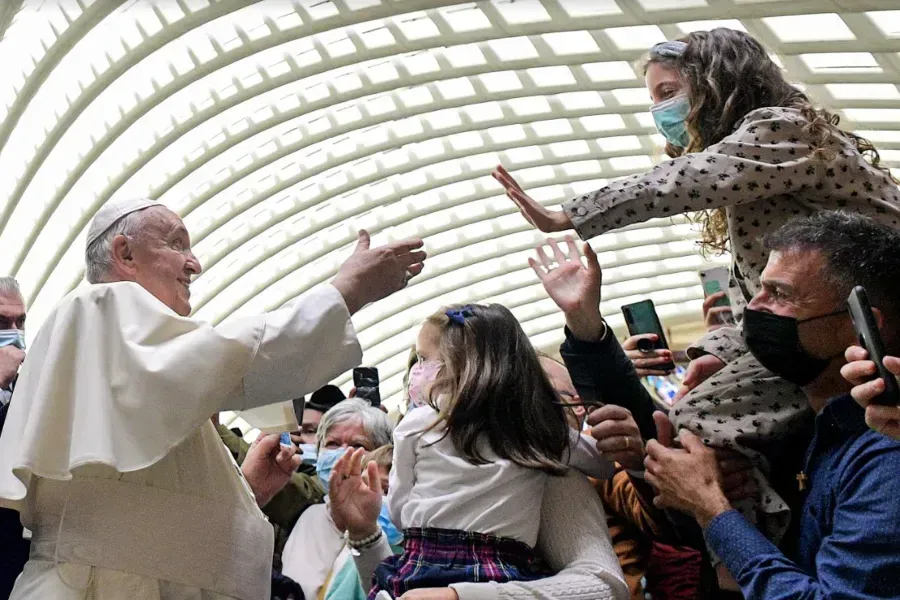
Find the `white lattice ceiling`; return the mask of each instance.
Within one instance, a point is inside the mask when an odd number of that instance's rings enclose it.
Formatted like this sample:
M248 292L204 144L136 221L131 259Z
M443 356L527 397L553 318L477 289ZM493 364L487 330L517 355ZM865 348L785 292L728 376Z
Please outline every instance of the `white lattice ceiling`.
M31 335L50 308L82 279L85 226L102 203L122 195L156 196L184 217L205 270L192 289L196 317L213 321L277 307L334 274L360 227L370 229L377 243L414 235L425 237L431 257L425 274L405 291L360 313L356 321L369 363L381 367L384 394L396 400L403 365L418 322L443 303L499 301L510 306L539 346L558 344L563 321L525 263L529 249L541 239L517 213L488 173L501 161L549 206L653 165L661 141L647 112L649 97L632 63L655 42L720 25L747 30L770 47L791 76L820 102L843 113L844 124L877 142L887 165L900 166L900 12L897 0L501 0L476 2L421 0L132 0L128 2L74 0L6 1L0 8L0 29L9 25L0 46L0 173L0 272L16 275L29 301ZM696 234L682 217L632 227L592 240L605 267L604 311L615 319L620 304L650 295L669 325L698 319L701 293L696 272L704 263L695 246Z

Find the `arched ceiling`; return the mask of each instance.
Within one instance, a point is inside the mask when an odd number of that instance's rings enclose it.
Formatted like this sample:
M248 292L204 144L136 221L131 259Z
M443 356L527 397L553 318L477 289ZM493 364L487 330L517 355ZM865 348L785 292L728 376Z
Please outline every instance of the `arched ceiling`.
M790 76L820 102L843 113L844 125L875 140L887 165L900 166L900 12L897 0L348 0L130 0L27 0L4 3L0 24L6 31L0 46L0 249L0 272L17 276L28 301L30 335L55 303L82 280L84 236L89 219L108 200L131 195L155 196L184 217L205 270L192 287L195 316L213 322L277 307L332 276L350 250L357 228L369 228L377 244L411 236L425 237L430 256L426 272L403 292L363 310L355 320L369 363L381 367L384 396L396 402L401 371L418 323L445 302L500 301L510 306L539 347L559 343L563 320L525 263L529 250L541 239L518 214L488 173L501 161L549 207L617 177L646 170L659 156L660 138L647 111L650 99L632 63L654 42L721 25L747 30L771 48ZM697 321L702 294L696 272L705 262L696 248L696 231L681 217L615 231L592 241L604 266L604 310L618 326L620 304L650 296L668 325Z

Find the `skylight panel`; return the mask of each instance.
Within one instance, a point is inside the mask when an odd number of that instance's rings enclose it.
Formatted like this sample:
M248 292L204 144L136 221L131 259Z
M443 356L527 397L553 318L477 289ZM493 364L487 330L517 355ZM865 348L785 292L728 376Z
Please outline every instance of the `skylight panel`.
M552 19L539 0L500 0L494 3L494 7L501 15L507 24L514 25L526 24L549 21Z
M734 19L724 19L722 20L705 20L677 23L678 28L685 34L697 31L708 31L717 28L726 28L744 32L748 32L740 20Z
M865 13L882 32L885 36L893 38L900 37L900 10L890 10L886 11L877 11Z
M439 36L440 32L434 22L429 18L424 11L419 13L414 13L399 18L395 21L401 31L408 40L413 41Z
M654 25L640 25L607 29L606 31L610 38L619 49L626 50L633 50L648 49L657 43L666 41L666 37L658 26Z
M573 31L571 32L547 33L542 36L545 41L556 55L561 56L580 54L597 53L601 51L590 33L586 31Z
M451 47L444 49L445 56L450 63L454 68L461 68L486 64L486 60L481 50L477 44L466 44Z
M488 41L489 47L496 53L498 58L502 61L510 61L537 58L539 55L537 50L529 39L523 35L519 37L498 39Z
M882 69L873 55L867 52L848 52L844 53L824 53L802 54L801 58L808 68L814 73L881 73Z
M833 97L837 99L870 99L874 100L895 99L900 99L900 92L894 84L826 84L826 88Z
M610 61L608 62L601 62L584 64L582 67L591 80L595 82L612 81L623 81L637 79L633 68L627 61Z
M611 91L613 95L619 103L625 106L645 105L650 105L652 101L650 94L646 87L619 89Z
M576 18L620 14L622 11L614 0L592 0L588 1L582 0L557 0L558 3L571 18Z
M844 21L835 13L768 17L761 19L782 42L803 42L853 40L855 37Z
M488 29L492 26L491 22L475 3L469 5L446 7L439 9L439 12L455 32L464 32Z
M849 119L859 122L900 122L900 108L894 109L861 109L849 108L842 111Z
M638 0L638 2L643 9L648 12L664 10L672 10L707 6L706 0Z

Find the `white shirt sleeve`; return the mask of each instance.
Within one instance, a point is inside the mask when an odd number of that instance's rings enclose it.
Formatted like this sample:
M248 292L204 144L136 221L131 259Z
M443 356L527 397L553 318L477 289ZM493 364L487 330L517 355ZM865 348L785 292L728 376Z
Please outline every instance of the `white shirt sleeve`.
M628 600L630 595L611 543L606 523L606 517L598 496L586 479L574 471L565 476L548 478L545 488L537 549L557 575L531 582L489 583L464 583L451 585L461 600Z
M420 436L435 420L437 413L429 406L423 406L410 411L401 421L393 432L394 443L393 460L389 478L389 489L387 499L390 516L392 521L397 528L401 530L409 526L402 522L402 509L410 497L415 481L415 468Z
M568 465L588 476L598 479L611 479L616 471L613 463L604 457L596 447L596 440L586 435L570 430Z

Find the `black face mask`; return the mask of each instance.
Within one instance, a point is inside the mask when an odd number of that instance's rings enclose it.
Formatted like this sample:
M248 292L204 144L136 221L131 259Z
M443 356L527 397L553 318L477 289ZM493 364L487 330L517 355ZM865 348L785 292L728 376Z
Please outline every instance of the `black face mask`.
M823 373L834 357L820 358L811 355L803 348L799 334L799 323L847 313L843 310L799 321L795 318L782 316L746 308L744 312L743 331L745 341L751 353L765 368L786 380L802 387L810 383Z

